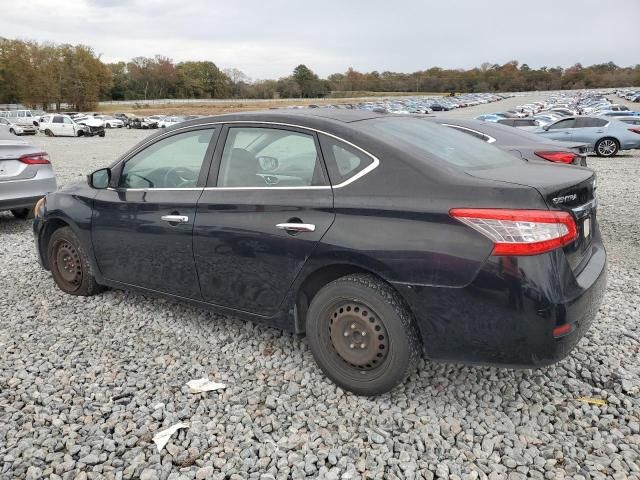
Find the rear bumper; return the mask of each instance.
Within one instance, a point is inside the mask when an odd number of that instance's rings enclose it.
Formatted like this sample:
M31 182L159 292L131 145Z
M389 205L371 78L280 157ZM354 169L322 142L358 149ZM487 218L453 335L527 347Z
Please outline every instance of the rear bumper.
M32 179L0 182L0 210L5 210L21 208L32 208L38 200L50 192L55 191L57 187L55 178L52 172L40 172Z
M435 360L529 368L552 364L566 357L584 335L594 320L606 288L606 253L599 239L592 245L593 251L590 259L579 275L574 275L561 250L530 257L514 257L517 272L516 276L506 274L503 265L506 257L490 257L471 284L462 288L446 288L405 285L396 285L408 303L418 322L426 355ZM554 339L553 328L570 324L568 333Z

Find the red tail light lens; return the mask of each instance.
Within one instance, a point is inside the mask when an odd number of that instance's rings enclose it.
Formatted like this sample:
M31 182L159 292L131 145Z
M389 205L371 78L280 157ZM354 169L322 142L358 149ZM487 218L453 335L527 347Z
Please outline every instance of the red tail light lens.
M544 159L552 162L559 163L569 164L573 162L577 155L569 152L546 152L535 152L536 155Z
M573 242L577 237L577 229L573 217L567 212L539 210L478 209L452 209L449 213L454 218L489 238L494 244L492 255L508 255L519 256L534 255L550 251Z
M630 131L634 133L640 134L640 128L629 128L629 132Z
M48 154L45 152L40 152L38 153L22 155L19 159L21 162L29 165L40 164L48 164L50 163Z

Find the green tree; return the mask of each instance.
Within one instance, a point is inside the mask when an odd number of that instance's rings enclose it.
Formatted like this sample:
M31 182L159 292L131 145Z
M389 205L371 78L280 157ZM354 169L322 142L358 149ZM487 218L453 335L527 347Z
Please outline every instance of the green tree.
M299 64L294 70L292 76L293 80L297 83L300 89L301 96L306 97L312 97L316 95L318 86L317 84L318 76L304 64Z

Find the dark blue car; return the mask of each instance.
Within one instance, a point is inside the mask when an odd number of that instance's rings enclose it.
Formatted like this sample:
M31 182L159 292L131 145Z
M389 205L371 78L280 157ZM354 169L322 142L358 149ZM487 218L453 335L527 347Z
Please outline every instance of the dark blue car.
M593 321L605 287L606 257L596 220L595 174L586 168L523 161L473 137L412 116L390 116L355 110L314 109L293 111L237 114L192 120L150 136L110 166L92 173L86 182L70 185L46 197L37 205L34 231L39 259L63 291L76 295L92 295L106 287L130 289L183 301L294 332L306 334L316 362L331 379L345 389L368 396L388 391L409 375L420 355L439 360L531 367L556 362L568 354Z

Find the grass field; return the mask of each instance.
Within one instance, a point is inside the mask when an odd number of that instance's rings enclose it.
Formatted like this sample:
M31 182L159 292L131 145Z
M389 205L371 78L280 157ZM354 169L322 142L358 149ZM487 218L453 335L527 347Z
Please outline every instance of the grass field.
M130 112L140 116L157 114L178 115L192 114L209 115L276 108L299 105L323 105L341 103L356 103L393 97L428 96L442 96L447 94L439 93L415 92L344 92L354 95L349 97L315 98L256 100L223 100L195 102L191 101L180 102L179 100L163 103L156 101L143 101L128 103L101 103L96 110L103 113Z

